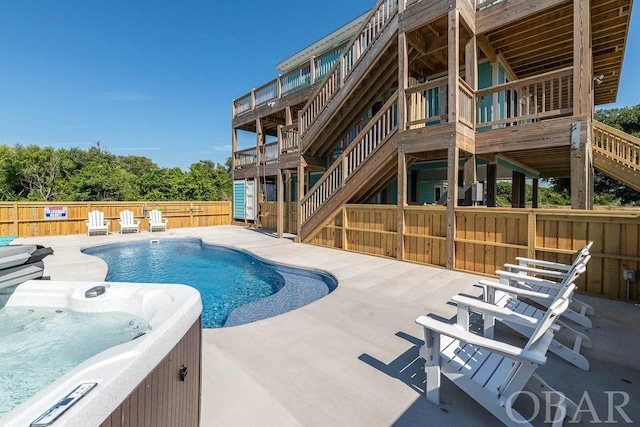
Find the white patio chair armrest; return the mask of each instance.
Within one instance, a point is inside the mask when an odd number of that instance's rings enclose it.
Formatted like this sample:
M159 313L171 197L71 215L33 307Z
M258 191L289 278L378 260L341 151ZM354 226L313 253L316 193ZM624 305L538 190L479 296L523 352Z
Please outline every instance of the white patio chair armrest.
M569 271L572 267L572 265L551 262L549 261L539 260L530 258L522 257L518 257L514 258L520 263L525 263L528 265L533 265L541 267L556 269L565 271Z
M517 313L507 308L500 307L496 305L473 298L460 295L455 295L450 299L457 304L459 308L464 307L468 307L469 309L482 314L487 314L493 316L501 321L518 324L532 328L536 327L538 323L538 320L532 317Z
M540 299L552 301L555 299L555 296L550 296L549 294L532 291L508 285L498 282L487 280L480 280L479 284L483 286L490 287L494 289L502 291L506 293L524 297Z
M546 358L544 355L536 353L508 344L483 337L467 331L462 330L454 325L448 324L437 320L427 316L421 316L415 320L417 324L427 329L439 334L448 336L478 347L484 348L496 353L516 360L523 363L545 364Z
M511 272L519 273L524 272L532 274L541 275L554 278L562 279L566 278L569 274L568 272L560 271L546 270L533 267L524 266L515 264L506 263L504 266L506 268Z
M89 220L86 220L84 221L87 226L89 226L90 223Z
M109 226L111 222L111 220L105 220L105 225Z
M531 285L538 285L555 289L560 289L564 286L562 283L539 278L501 270L496 270L496 274L502 279L505 278L515 282L524 282Z

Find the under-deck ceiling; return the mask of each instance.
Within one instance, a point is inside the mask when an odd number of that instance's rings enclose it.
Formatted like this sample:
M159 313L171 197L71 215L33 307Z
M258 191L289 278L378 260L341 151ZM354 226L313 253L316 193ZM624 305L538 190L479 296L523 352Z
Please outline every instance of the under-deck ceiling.
M264 135L277 137L277 132L278 126L284 126L286 123L286 110L279 110L266 114L260 118ZM256 122L253 120L237 127L235 129L256 133ZM304 106L304 104L299 104L291 107L291 112L294 122L297 121L298 113ZM272 107L266 106L263 108L270 108Z
M524 78L573 65L573 2L568 2L487 33L487 39L495 51L502 54L515 74L517 78ZM595 85L595 105L615 102L617 95L630 18L631 0L591 0L592 42L594 76L604 76L602 83Z

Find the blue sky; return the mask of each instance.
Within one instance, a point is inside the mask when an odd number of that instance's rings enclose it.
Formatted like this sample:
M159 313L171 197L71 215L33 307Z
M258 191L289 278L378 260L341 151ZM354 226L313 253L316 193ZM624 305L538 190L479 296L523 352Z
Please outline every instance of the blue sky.
M231 124L231 101L277 76L276 64L371 8L374 0L324 0L321 8L309 2L279 1L220 2L208 0L166 1L162 0L110 1L65 0L51 1L2 0L0 11L0 144L34 144L64 148L75 146L87 148L97 140L114 154L147 156L161 166L185 168L203 158L223 163L230 154ZM640 37L640 7L635 6L617 106L640 104L640 88L632 79L640 74L640 50L636 45Z

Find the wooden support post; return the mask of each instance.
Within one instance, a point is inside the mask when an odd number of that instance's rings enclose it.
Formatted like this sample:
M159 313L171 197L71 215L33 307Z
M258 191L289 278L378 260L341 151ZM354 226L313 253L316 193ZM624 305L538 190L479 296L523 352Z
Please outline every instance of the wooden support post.
M572 125L571 140L571 204L573 209L593 209L593 168L591 138L591 121L594 106L593 97L593 72L591 38L591 23L590 2L582 0L573 0L574 45L573 54L574 61L573 76L573 115L577 117L587 117L586 123L577 122Z
M314 84L316 81L316 73L315 60L315 56L311 56L310 61L310 78L311 84Z
M448 117L449 123L454 123L457 121L458 101L458 95L459 59L459 11L455 8L448 13Z
M238 140L237 135L237 129L233 128L232 131L232 171L235 170L235 166L236 158L235 154L237 151Z
M404 227L405 223L404 218L404 210L406 205L407 193L407 168L406 153L398 151L398 158L397 189L397 221L398 219L397 228L397 251L396 255L398 260L404 260Z
M473 91L477 91L478 81L478 75L477 71L478 67L477 60L477 51L478 53L476 35L473 34L465 47L465 81ZM471 122L475 127L476 119L475 95L472 102L471 115ZM465 199L466 201L466 194Z
M456 223L456 209L458 201L458 184L459 162L459 151L456 142L452 142L448 149L448 168L447 175L448 179L447 198L447 221L446 244L446 268L452 271L455 267L455 245Z
M539 204L539 181L538 177L533 179L532 188L532 207L533 209L537 209Z
M593 114L593 99L592 94L593 82L591 36L591 25L590 2L583 0L573 0L573 7L574 17L573 21L574 29L573 40L574 44L573 49L574 66L573 71L573 116L586 116L590 119Z
M398 36L398 114L398 121L399 131L402 132L406 129L407 113L407 103L406 90L408 87L408 79L409 75L408 66L409 62L408 57L408 47L406 33L402 32Z
M286 232L291 233L295 231L291 226L292 219L291 216L291 209L293 201L292 178L292 173L287 172L287 182L286 180L287 195L285 208L286 210Z
M277 79L277 97L278 99L282 98L282 75L279 75Z
M487 207L497 207L497 164L487 164Z
M264 142L264 135L261 121L258 117L256 120L256 137L257 155L256 176L255 180L256 190L256 206L257 206L254 223L255 224L260 227L261 225L261 217L260 204L263 200L263 188L260 176L261 176L261 167L264 168L262 164L263 159L263 155L262 151Z
M472 206L472 184L477 181L476 158L475 154L471 154L465 162L464 167L464 179L463 179L465 195L464 200L464 206Z
M526 200L525 197L525 176L522 172L512 171L512 208L524 208Z
M278 169L277 178L277 230L278 238L281 239L283 238L284 230L284 192L283 171L280 169Z
M290 106L287 106L285 110L285 126L289 126L293 124L293 120L291 108Z
M470 39L467 43L465 47L465 81L473 90L477 90L477 48L476 35L472 35Z
M298 183L297 197L298 205L297 231L298 238L300 237L302 224L303 212L301 201L304 197L304 187L305 167L304 163L301 161L298 167L297 183Z
M591 133L591 123L577 122L572 124L571 135L571 205L572 209L582 209L589 210L593 209L594 180Z

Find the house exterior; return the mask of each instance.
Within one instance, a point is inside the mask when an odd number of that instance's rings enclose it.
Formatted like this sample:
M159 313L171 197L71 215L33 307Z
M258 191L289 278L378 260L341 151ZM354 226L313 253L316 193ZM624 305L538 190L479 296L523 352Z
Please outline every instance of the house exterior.
M446 267L454 268L456 209L460 206L496 206L496 180L512 179L513 208L525 208L525 181L533 180L533 208L537 207L537 184L541 178L571 177L571 209L593 209L593 167L640 191L640 140L594 121L594 107L616 101L627 38L633 0L378 0L370 11L279 65L283 75L233 101L233 170L236 193L236 220L260 222L267 215L275 216L278 233L293 232L300 241L311 241L344 204L394 205L397 210L397 242L392 253L402 259L407 205L441 205L446 226ZM255 133L256 146L238 151L239 130ZM276 212L260 212L259 201L277 201ZM249 198L254 215L244 215ZM256 193L247 198L247 181Z

